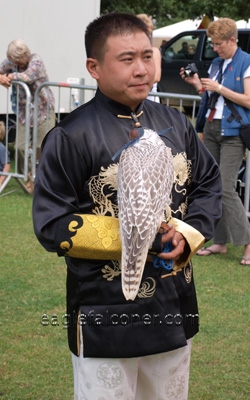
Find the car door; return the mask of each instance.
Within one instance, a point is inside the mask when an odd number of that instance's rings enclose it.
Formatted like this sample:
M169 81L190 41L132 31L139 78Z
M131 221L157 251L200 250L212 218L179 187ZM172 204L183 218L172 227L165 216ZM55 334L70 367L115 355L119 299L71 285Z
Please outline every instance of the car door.
M203 58L203 50L206 38L206 30L197 30L195 31L186 31L176 36L168 42L166 44L162 51L162 74L161 79L158 85L158 90L163 92L187 94L196 94L193 87L182 80L180 76L180 68L186 66L191 63L195 63L200 75L202 77L207 75L207 71L211 62L212 58L216 53L213 52L213 56L207 54L205 58Z
M248 53L250 53L250 30L248 29L239 29L238 32L238 46L244 51Z

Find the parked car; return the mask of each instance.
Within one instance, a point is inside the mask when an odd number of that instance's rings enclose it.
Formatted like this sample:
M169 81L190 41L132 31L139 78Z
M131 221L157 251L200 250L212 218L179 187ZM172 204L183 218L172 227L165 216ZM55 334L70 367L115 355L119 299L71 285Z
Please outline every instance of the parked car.
M179 75L181 67L185 67L190 63L195 63L200 77L207 77L207 72L213 58L217 56L210 45L211 39L206 36L206 29L198 29L196 30L181 32L166 43L162 50L162 74L160 82L158 84L158 91L163 92L192 95L197 95L193 86L185 82ZM249 53L250 53L250 29L238 29L238 44L241 49ZM191 103L183 100L183 105L188 107ZM170 105L177 105L176 100L170 100Z

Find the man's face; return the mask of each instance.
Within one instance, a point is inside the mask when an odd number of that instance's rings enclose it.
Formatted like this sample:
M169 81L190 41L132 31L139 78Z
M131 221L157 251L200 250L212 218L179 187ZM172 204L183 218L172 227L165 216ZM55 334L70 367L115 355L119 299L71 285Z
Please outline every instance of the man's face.
M112 36L108 38L106 46L106 51L102 62L92 59L87 59L87 67L90 65L88 60L93 60L92 67L94 66L94 70L89 68L88 69L92 76L97 80L98 86L103 94L110 98L135 110L142 100L146 98L154 82L155 72L155 68L152 49L150 41L146 34L141 31L136 33L119 36Z

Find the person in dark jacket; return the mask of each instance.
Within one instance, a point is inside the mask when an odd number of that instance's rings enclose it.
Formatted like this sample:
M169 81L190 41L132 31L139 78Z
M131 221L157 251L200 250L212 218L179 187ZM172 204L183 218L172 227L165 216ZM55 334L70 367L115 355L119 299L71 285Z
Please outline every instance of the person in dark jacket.
M220 167L223 189L222 203L223 207L222 217L216 229L212 245L201 249L196 253L201 256L207 256L215 254L225 254L227 250L227 244L232 242L236 246L244 246L244 252L240 265L250 265L250 225L242 202L236 190L238 173L246 152L246 148L239 134L241 126L250 124L250 55L240 49L237 44L238 31L235 21L228 18L220 18L209 23L207 34L211 39L212 45L218 55L213 61L209 69L209 77L199 79L198 73L186 78L183 67L180 73L183 79L194 86L198 92L203 94L197 117L196 130L203 133L205 144L217 162ZM234 116L239 113L239 118Z
M33 205L33 217L35 234L45 249L65 258L67 266L67 317L68 339L73 361L75 399L141 399L150 400L159 398L167 400L173 392L184 400L188 398L188 381L192 338L199 330L199 317L191 257L213 234L217 222L221 216L221 182L218 166L206 148L200 141L192 125L184 115L176 110L146 99L154 81L155 69L151 44L147 26L135 16L128 14L112 13L101 16L90 23L85 32L88 71L98 84L98 89L94 98L74 111L49 132L44 141L35 182ZM117 200L117 178L119 159L114 157L122 148L130 143L130 135L140 127L151 129L159 134L166 146L171 147L174 169L174 182L171 194L171 203L166 211L160 231L150 249L138 293L135 299L127 301L122 293L120 264L121 254L121 243L119 233L119 216ZM170 242L173 249L164 253L163 247ZM162 265L153 264L156 254ZM165 268L169 260L173 260L172 268Z

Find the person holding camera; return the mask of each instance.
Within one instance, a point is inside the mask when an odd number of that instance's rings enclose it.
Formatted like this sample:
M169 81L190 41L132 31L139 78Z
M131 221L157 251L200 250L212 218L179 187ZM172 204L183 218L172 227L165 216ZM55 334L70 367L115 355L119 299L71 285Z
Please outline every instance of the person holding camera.
M236 23L228 18L220 18L210 23L207 30L207 36L211 38L211 44L218 55L213 61L208 71L209 77L200 79L197 72L188 66L187 72L182 67L179 74L186 82L193 85L202 98L197 117L196 130L203 133L202 137L205 144L219 165L222 179L223 193L222 201L223 207L222 217L216 228L214 236L214 243L210 246L199 250L196 254L202 256L227 253L227 244L232 242L236 246L244 246L244 253L240 265L250 265L250 225L241 200L236 191L236 184L239 169L245 154L246 149L239 134L241 126L241 122L235 118L231 110L231 103L240 115L244 125L250 123L250 55L240 49L237 45L238 33Z

